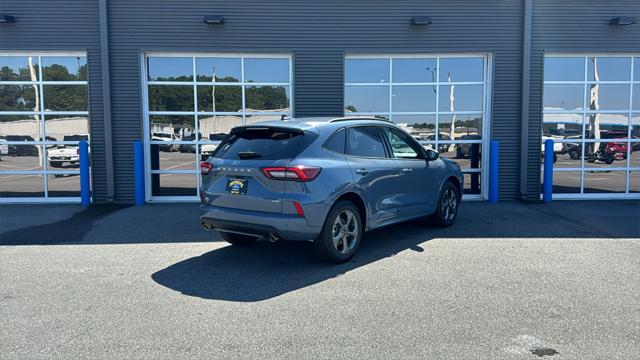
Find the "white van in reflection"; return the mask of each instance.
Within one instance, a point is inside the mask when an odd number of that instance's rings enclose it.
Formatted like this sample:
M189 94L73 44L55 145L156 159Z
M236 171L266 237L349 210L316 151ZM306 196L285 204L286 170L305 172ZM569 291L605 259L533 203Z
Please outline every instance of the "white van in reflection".
M166 144L158 144L158 150L161 151L169 151L167 152L179 151L181 145L177 144L171 144L168 142L174 141L178 141L182 139L177 135L169 133L153 133L151 139L152 141L167 142Z
M79 147L77 144L62 144L47 150L47 157L48 163L51 168L63 168L66 163L70 167L79 167L79 162L80 158ZM89 136L87 135L65 135L62 141L89 141Z
M209 135L209 142L203 143L201 146L201 160L206 161L211 155L226 136L228 134L222 133L215 133Z

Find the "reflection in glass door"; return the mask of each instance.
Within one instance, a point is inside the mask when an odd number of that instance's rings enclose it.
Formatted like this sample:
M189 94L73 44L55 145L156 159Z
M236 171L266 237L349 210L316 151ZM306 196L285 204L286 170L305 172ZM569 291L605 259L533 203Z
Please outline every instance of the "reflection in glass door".
M0 53L0 202L36 202L41 201L80 202L80 192L78 143L82 140L89 141L87 64L86 53L37 54L25 53Z
M545 57L544 74L544 110L542 132L542 142L548 139L554 140L554 165L553 185L554 198L636 198L640 192L640 185L637 180L640 172L640 57L631 55L577 55L549 54Z
M425 146L437 149L441 154L459 163L465 176L464 193L465 199L486 198L486 174L483 170L487 159L483 154L489 139L488 126L488 59L486 55L461 54L451 55L367 55L347 56L345 60L345 84L344 113L348 116L374 116L389 119L399 125L421 142Z
M144 94L145 110L144 114L147 174L147 200L159 201L198 200L199 161L208 157L228 132L235 126L270 120L278 120L291 115L292 92L291 85L291 58L287 55L171 54L147 54L144 58Z

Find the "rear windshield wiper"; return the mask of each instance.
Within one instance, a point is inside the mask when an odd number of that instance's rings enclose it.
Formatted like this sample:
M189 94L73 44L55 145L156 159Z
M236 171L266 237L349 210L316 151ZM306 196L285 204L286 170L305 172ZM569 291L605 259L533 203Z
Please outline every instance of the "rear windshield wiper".
M242 152L238 152L237 154L240 159L253 159L262 158L263 156L264 155L251 151L244 151Z

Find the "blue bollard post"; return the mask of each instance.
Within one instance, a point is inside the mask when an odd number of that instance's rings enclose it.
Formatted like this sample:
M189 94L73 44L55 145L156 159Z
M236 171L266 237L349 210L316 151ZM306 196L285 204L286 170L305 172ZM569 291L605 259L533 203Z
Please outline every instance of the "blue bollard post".
M90 185L89 156L88 143L85 141L79 141L79 155L80 177L80 185L81 205L85 207L89 206L91 202Z
M543 191L543 202L548 203L552 201L553 172L554 145L554 141L550 139L545 140L544 147L545 148L544 155L544 168Z
M499 144L500 144L498 140L492 140L490 144L490 163L489 186L489 203L498 203L499 187Z
M144 204L145 200L144 187L144 170L143 149L141 141L134 141L134 170L135 192L135 202L136 206L140 206Z

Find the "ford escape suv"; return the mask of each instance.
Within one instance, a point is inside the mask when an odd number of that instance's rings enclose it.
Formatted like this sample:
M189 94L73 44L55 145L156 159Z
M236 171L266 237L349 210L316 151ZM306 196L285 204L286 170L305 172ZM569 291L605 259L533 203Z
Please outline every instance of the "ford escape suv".
M219 231L224 240L234 245L248 245L259 239L313 241L318 254L326 260L338 263L348 261L357 250L366 231L403 221L431 215L440 226L451 226L456 219L462 192L463 176L457 164L420 145L412 136L390 122L372 118L337 118L333 119L295 119L259 123L233 128L209 158L201 163L201 223L205 229Z

